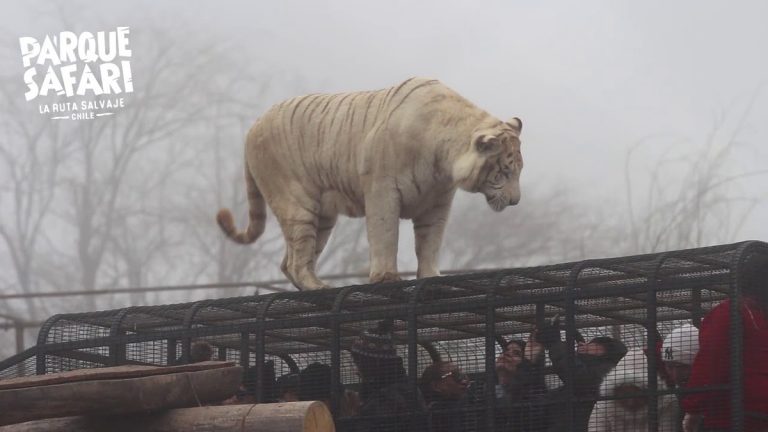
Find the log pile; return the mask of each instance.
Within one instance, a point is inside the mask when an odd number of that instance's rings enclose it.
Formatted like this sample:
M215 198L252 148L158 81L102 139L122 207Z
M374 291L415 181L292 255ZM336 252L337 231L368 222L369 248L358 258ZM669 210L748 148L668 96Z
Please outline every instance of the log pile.
M300 402L248 405L205 406L201 407L176 409L156 413L125 416L83 416L41 420L0 427L0 432L105 432L170 432L193 431L220 432L242 431L261 432L331 432L335 430L333 421L329 411L322 402Z
M230 362L203 362L188 365L164 367L144 366L124 366L81 370L0 381L0 426L0 432L75 431L131 431L166 432L200 430L214 432L227 430L289 432L298 431L334 431L332 416L322 402L303 402L275 404L215 406L236 393L242 378L242 368Z

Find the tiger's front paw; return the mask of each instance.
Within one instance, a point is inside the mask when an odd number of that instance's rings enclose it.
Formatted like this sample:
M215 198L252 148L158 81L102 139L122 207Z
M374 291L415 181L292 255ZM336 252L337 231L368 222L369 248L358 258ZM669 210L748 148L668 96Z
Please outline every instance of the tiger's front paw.
M389 272L379 272L370 274L370 282L373 283L391 282L400 281L401 279L397 273Z
M440 276L440 272L436 269L438 268L431 267L427 268L419 268L417 272L417 279L419 279L431 277Z

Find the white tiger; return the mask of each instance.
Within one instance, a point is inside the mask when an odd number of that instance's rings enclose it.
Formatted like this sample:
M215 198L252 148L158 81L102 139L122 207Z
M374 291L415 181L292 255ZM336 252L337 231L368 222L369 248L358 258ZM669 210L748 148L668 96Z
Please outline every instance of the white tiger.
M286 251L280 269L298 289L315 289L327 287L315 274L315 264L327 241L339 214L355 217L365 216L370 250L370 282L398 280L397 257L399 218L413 219L419 278L438 275L438 253L456 188L484 194L489 205L495 212L518 203L521 197L519 178L523 165L519 138L523 123L517 118L503 122L485 112L437 80L413 78L383 90L337 94L313 94L287 100L271 108L250 128L245 145L245 175L250 209L248 230L238 233L229 209L221 209L216 218L226 236L239 243L252 243L263 233L265 225L265 200L279 221L286 241Z

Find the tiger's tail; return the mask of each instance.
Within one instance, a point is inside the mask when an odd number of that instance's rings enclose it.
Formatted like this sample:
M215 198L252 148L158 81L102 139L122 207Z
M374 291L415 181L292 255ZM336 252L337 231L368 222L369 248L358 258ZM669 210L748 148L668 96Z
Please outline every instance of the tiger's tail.
M235 225L231 211L225 208L219 210L216 218L220 227L227 237L239 244L249 244L255 242L261 235L264 231L265 227L266 217L265 200L250 172L246 163L245 172L245 176L249 209L249 221L248 228L243 232L239 232Z

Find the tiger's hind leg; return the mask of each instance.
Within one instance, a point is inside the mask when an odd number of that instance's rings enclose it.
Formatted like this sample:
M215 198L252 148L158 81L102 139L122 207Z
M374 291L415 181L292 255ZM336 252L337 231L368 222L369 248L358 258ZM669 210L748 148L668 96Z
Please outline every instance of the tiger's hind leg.
M319 218L318 233L316 243L316 251L315 255L316 263L320 255L324 249L335 225L337 220L337 216L335 215L333 216L323 216Z
M288 269L289 251L287 247L280 267L282 272L291 284L298 288L299 286L296 281L292 278L291 274L288 271Z
M316 249L318 237L319 219L316 205L306 205L312 203L308 198L300 201L292 198L291 202L284 202L276 204L273 210L281 226L284 235L286 246L286 251L281 268L286 277L300 290L311 290L329 287L315 276Z

